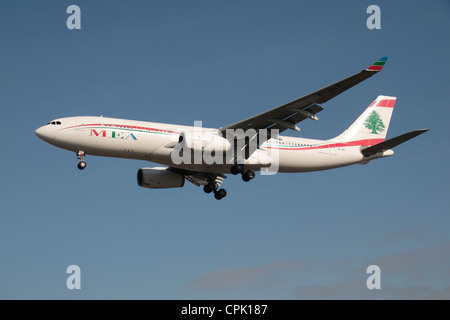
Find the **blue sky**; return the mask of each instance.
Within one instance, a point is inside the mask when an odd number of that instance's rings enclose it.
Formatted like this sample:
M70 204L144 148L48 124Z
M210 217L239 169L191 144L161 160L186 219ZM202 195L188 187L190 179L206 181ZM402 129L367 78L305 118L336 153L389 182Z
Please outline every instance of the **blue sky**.
M0 218L0 299L379 299L450 298L449 106L450 6L448 1L86 1L0 1L0 91L2 163L0 192L2 207ZM79 172L75 155L47 144L35 137L34 130L52 119L67 116L94 115L190 125L200 119L207 128L230 124L297 98L360 71L382 56L390 57L383 71L325 104L318 121L301 122L301 137L325 139L338 135L380 94L398 97L387 137L422 128L431 128L429 132L396 148L395 156L352 167L314 173L259 176L249 183L230 175L226 181L227 197L219 202L192 184L174 190L150 190L137 187L136 170L152 164L138 161L87 156L88 169ZM66 8L73 3L81 7L81 30L66 29ZM66 289L66 268L73 263L81 267L81 290ZM366 289L366 268L373 264L381 266L381 290ZM366 8L373 3L381 7L381 30L368 30Z

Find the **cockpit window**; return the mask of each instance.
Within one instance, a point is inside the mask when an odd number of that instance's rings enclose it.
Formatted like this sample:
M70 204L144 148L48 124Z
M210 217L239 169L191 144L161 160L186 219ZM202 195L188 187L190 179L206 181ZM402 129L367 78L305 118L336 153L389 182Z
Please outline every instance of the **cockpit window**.
M61 122L59 121L51 121L53 122L49 122L48 124L53 125L61 125Z

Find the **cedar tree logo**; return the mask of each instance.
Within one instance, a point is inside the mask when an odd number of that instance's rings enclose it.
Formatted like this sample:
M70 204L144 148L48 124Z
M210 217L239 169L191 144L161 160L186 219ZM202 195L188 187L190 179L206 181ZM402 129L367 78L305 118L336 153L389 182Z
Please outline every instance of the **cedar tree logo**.
M384 131L385 126L383 122L378 113L374 110L367 118L364 123L366 128L372 131L371 132L371 133L376 134L378 134Z

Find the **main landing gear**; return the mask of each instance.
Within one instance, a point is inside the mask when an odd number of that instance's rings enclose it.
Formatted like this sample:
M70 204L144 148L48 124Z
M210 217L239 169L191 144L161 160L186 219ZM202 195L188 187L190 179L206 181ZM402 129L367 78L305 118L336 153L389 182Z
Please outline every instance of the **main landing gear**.
M240 173L242 176L243 181L247 182L251 180L255 177L255 175L254 171L250 170L246 170L244 165L242 164L236 164L231 167L230 172L234 175L236 175Z
M218 186L217 184L213 182L209 182L209 183L205 185L203 189L205 193L209 193L214 192L214 195L215 199L219 200L223 198L227 195L227 191L224 189L218 189L217 190Z
M209 182L205 185L204 185L203 189L205 193L209 193L214 192L214 197L218 200L222 199L223 198L227 195L227 191L224 189L218 189L219 184L220 186L221 181L218 182L213 180L209 180ZM246 170L244 165L242 164L235 164L230 168L230 172L234 175L241 174L244 181L247 182L251 180L255 177L255 175L254 171L250 170ZM214 178L217 179L219 178Z
M78 169L82 170L85 169L86 165L86 162L84 160L85 155L84 151L80 151L82 150L78 151L77 152L77 158L81 160L80 161L78 164Z

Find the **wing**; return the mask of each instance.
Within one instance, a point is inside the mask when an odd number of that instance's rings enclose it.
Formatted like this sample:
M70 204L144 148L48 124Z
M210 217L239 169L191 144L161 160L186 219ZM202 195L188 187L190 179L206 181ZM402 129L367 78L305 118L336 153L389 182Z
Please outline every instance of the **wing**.
M369 67L356 74L310 94L265 112L236 123L220 128L224 135L227 129L241 129L245 131L249 129L277 129L281 132L287 129L299 130L296 124L307 118L317 120L316 114L324 109L318 104L322 104L359 83L367 79L382 70L382 69L388 57L383 57Z

